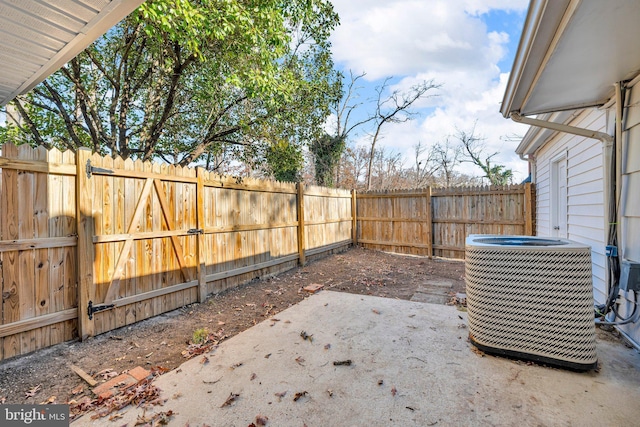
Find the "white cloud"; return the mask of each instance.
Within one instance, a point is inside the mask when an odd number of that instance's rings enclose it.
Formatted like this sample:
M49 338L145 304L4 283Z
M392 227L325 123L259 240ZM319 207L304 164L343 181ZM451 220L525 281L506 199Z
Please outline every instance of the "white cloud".
M366 79L379 85L384 77L392 75L401 78L391 89L405 89L424 80L431 80L443 86L436 90L438 96L419 101L415 106L423 109L423 116L406 124L388 126L379 145L403 153L408 162L413 162L413 146L418 142L429 145L443 140L458 129L469 130L477 120L476 133L486 139L487 153L500 152L494 160L514 169L519 180L527 175L527 164L519 160L514 152L517 142L505 141L505 136L524 135L526 127L505 119L498 113L508 76L508 70L500 70L498 64L514 54L506 49L513 38L517 40L518 34L509 34L499 27L491 28L492 22L485 14L494 10L520 12L513 18L522 19L527 0L469 0L461 1L439 0L333 0L334 6L341 17L341 25L332 36L334 59L343 69L367 73Z
M526 9L529 2L529 0L465 0L464 5L465 11L471 14L477 15L486 13L493 9L498 9L508 11L522 11Z
M491 59L486 57L484 47L489 45L486 26L479 18L470 15L450 1L414 1L400 0L384 2L372 1L355 10L354 5L361 2L349 2L346 8L342 1L335 1L336 10L340 13L342 24L332 36L334 59L346 68L356 71L366 70L368 79L374 80L390 75L409 75L428 69L441 71L471 67L485 67Z

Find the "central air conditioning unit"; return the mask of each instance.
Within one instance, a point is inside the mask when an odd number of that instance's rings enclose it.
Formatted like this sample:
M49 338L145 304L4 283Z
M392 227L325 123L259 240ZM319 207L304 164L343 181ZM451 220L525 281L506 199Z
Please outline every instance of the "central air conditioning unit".
M471 235L466 240L465 263L468 321L470 342L483 351L581 370L594 369L597 365L590 247L564 239L520 236Z

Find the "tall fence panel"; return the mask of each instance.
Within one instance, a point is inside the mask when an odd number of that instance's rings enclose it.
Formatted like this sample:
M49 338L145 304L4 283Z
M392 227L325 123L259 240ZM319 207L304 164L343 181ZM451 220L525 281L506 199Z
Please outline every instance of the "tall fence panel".
M452 258L464 258L465 239L470 234L502 234L533 235L535 226L533 206L535 206L533 187L529 183L522 185L454 188L450 189L429 189L423 190L374 192L357 195L358 243L366 247L404 253Z
M0 279L2 290L2 301L0 313L0 360L72 339L77 335L77 303L75 189L75 155L70 152L61 153L57 150L33 149L28 146L7 145L2 148L0 162Z
M431 256L432 252L431 213L431 196L430 189L414 191L391 191L363 193L357 195L358 243L368 247L392 252Z
M308 186L304 192L304 223L305 227L304 246L305 251L309 257L330 247L341 247L352 243L352 194L349 190L336 189L314 186Z
M250 179L244 179L240 182L233 178L204 173L204 230L207 292L212 294L262 276L274 274L295 267L298 259L297 230L298 225L296 209L297 197L296 184L269 182Z

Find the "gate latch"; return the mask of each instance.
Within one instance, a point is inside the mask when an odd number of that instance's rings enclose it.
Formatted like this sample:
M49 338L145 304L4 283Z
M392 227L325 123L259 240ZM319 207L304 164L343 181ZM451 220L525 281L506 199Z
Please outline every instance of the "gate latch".
M204 230L202 229L192 228L194 229L189 229L187 232L187 234L204 234Z
M109 304L93 305L92 301L89 301L88 306L88 316L89 320L92 320L93 316L94 313L112 308L114 307L114 304Z

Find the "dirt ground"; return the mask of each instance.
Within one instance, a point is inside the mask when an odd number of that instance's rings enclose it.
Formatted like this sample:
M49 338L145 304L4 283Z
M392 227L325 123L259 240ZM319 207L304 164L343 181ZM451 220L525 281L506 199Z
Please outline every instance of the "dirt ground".
M464 292L464 262L456 260L432 259L392 254L355 247L345 252L308 263L305 267L293 269L276 277L256 281L211 297L204 303L191 305L160 316L109 332L83 342L69 342L23 356L0 362L0 403L65 403L79 401L85 396L93 399L90 387L69 367L73 364L90 374L100 383L115 375L138 366L150 369L157 367L171 371L197 352L198 347L190 344L198 333L207 337L212 344L227 339L308 297L309 293L302 290L307 285L320 284L329 290L402 299L410 299L418 286L426 280L440 278L447 279L454 284L453 292Z

